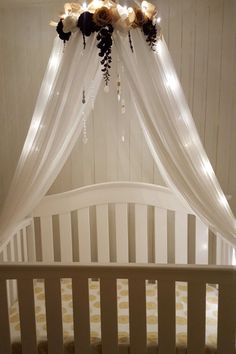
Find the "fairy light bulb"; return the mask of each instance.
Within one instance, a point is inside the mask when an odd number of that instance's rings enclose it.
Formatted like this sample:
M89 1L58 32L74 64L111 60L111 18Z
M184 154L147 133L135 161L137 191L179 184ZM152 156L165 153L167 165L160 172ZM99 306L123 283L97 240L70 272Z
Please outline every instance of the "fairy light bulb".
M205 174L211 177L214 175L214 171L210 162L208 161L210 160L207 160L203 161L202 165L202 169L204 173Z
M158 17L156 21L158 24L161 22L161 17Z
M82 5L82 8L85 12L87 9L87 3L85 1Z
M172 90L176 90L178 86L178 82L174 75L171 73L167 75L166 86L172 89Z
M222 206L227 207L228 206L228 202L224 194L221 194L219 198L219 201Z

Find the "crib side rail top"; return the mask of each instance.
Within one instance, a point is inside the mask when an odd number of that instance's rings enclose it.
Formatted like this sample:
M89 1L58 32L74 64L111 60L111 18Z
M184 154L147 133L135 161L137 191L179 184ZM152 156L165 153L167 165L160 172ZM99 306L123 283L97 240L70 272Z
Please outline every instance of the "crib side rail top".
M121 262L125 263L132 262L152 263L205 264L232 264L233 246L214 233L197 217L189 207L166 187L142 183L126 182L110 182L85 187L63 193L45 197L34 211L37 259L45 262L56 261L68 262L73 261L88 262L92 261L103 262Z
M0 343L2 351L7 354L11 352L9 321L9 317L7 309L7 287L6 280L14 278L17 282L19 305L22 348L22 354L37 353L37 344L35 322L34 287L34 279L40 279L44 282L45 294L46 313L48 348L49 354L63 354L63 333L61 295L61 280L66 279L72 280L72 294L75 352L90 353L89 283L91 278L96 279L99 287L102 349L103 354L118 353L118 336L117 283L118 279L127 280L128 284L129 326L130 354L147 353L147 333L146 302L147 280L152 280L157 287L158 335L159 352L172 354L176 353L176 282L185 282L187 289L187 351L193 353L205 353L206 311L206 292L207 284L218 284L217 347L217 353L235 353L236 302L235 304L236 286L235 267L161 265L117 265L45 264L0 264L0 305L3 310L0 317L1 339Z

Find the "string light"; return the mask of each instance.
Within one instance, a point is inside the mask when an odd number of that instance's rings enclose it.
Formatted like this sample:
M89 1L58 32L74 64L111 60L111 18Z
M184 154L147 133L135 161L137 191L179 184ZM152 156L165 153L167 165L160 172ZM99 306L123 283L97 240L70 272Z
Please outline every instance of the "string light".
M174 74L169 74L167 75L166 86L174 90L177 89L178 85L178 80L172 75Z
M82 5L82 8L85 12L88 8L87 3L85 1Z
M210 176L211 178L214 174L214 171L209 161L210 160L206 160L202 162L202 169L205 174Z
M219 200L220 204L221 204L225 207L229 206L228 205L228 202L224 194L222 194L221 196L220 194Z

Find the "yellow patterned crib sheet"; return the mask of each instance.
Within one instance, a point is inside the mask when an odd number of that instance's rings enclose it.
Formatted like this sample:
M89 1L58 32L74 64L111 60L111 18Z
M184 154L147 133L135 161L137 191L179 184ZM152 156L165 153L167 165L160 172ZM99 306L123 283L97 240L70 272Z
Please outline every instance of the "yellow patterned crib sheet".
M63 331L65 347L65 353L71 353L71 345L73 342L73 315L72 292L72 286L70 278L61 280L62 310ZM218 292L215 286L207 285L206 292L206 353L215 353L214 349L210 349L216 347ZM118 319L118 335L119 343L125 346L129 344L129 314L128 291L128 282L124 279L117 280L117 297ZM186 348L187 338L187 284L178 282L176 285L176 346L182 348ZM147 340L148 346L157 346L158 340L158 335L157 331L158 327L157 298L157 284L146 282L146 298ZM100 288L99 281L89 280L90 319L91 340L91 344L96 347L101 341L100 304ZM34 285L37 338L40 347L46 346L47 336L44 285L43 281L35 281ZM20 327L18 303L17 302L10 308L10 323L11 335L13 346L13 353L19 353L20 341ZM45 348L38 352L46 353Z

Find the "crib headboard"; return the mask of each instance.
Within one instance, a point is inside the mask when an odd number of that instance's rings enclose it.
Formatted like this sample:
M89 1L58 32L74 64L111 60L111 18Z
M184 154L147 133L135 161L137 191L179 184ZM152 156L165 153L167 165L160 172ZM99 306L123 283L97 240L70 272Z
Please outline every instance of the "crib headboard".
M125 263L129 262L146 263L178 263L182 264L193 263L216 263L219 251L220 241L193 213L189 207L183 204L168 188L144 183L120 182L113 182L94 185L56 195L46 196L34 211L33 215L35 222L36 248L37 259L45 262L58 261L69 262L73 261L106 263L111 262ZM232 250L228 248L226 254L229 259Z

